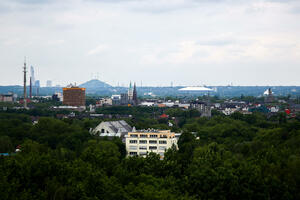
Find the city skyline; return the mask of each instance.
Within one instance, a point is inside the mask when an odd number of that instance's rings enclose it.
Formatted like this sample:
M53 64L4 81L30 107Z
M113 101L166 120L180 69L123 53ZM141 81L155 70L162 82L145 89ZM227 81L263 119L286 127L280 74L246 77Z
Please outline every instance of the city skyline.
M1 57L0 78L0 85L22 85L23 81L22 69L24 56L27 56L27 67L34 66L36 80L40 80L44 87L47 80L51 80L54 85L64 86L70 83L82 84L92 78L91 74L98 74L98 79L114 86L121 85L128 86L130 81L136 82L138 86L170 86L172 81L174 86L179 85L242 85L300 85L299 73L300 75L300 23L300 2L295 0L255 0L250 2L242 0L233 1L229 0L178 0L170 1L130 0L118 1L96 0L69 0L65 1L51 0L31 1L17 0L3 0L0 4L0 53Z

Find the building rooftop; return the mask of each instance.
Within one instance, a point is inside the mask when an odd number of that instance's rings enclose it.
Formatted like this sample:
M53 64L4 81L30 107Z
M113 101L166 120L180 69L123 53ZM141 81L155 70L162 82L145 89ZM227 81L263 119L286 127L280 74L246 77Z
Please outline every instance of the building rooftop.
M168 130L162 130L152 129L148 128L150 129L143 129L134 131L132 132L143 133L169 133L172 131Z
M123 133L129 132L133 130L132 129L130 125L128 125L126 121L122 120L118 121L112 121L102 122L104 123L108 126L116 133L120 132Z
M212 91L214 90L206 87L200 87L190 86L192 87L187 87L179 89L179 91Z

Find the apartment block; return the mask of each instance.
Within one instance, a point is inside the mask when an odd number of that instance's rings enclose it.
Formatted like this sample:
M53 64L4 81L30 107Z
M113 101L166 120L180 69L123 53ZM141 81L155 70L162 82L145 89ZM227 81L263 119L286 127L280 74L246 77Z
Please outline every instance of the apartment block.
M147 130L138 130L130 132L125 136L126 148L128 155L129 156L133 156L137 155L142 156L146 156L148 152L153 152L159 154L162 159L164 156L165 151L173 146L174 144L177 149L177 138L175 137L175 133L174 133L169 130L159 130L149 129Z
M85 106L85 88L80 88L75 86L69 86L71 87L63 88L63 104L69 106L76 106L80 107L81 106Z

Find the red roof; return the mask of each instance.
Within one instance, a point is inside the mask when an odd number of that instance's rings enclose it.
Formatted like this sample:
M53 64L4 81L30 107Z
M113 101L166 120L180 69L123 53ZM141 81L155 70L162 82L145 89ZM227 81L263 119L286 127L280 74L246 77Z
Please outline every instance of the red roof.
M162 118L168 118L169 116L165 114L163 114L159 117Z
M285 109L285 112L288 116L291 112L289 109Z

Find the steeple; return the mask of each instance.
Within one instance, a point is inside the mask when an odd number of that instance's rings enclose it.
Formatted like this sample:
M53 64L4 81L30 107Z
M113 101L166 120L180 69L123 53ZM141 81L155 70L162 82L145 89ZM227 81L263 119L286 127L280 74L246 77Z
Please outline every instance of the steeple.
M137 105L138 103L137 92L136 87L136 83L134 83L133 94L133 101L134 105Z

